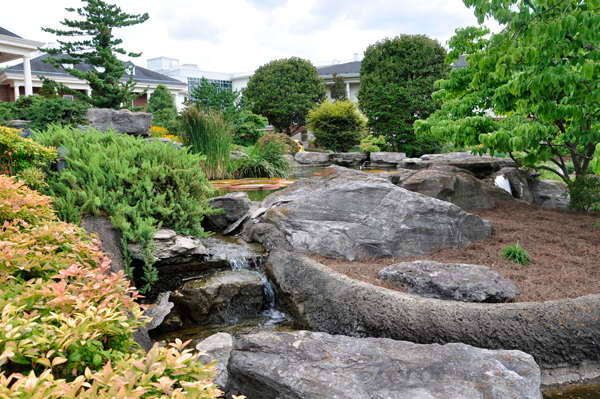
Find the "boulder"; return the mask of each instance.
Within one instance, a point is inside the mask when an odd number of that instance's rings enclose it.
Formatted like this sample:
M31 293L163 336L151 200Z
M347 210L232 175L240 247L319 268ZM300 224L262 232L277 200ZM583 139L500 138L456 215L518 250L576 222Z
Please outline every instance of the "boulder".
M355 166L362 165L367 159L367 155L363 153L359 152L355 152L351 153L338 153L330 154L329 159L332 164L343 166Z
M303 398L320 399L370 399L374 398L387 399L428 399L515 398L542 399L540 387L541 379L540 368L529 354L513 350L486 350L459 343L424 345L382 338L356 338L303 331L286 333L264 332L258 334L245 336L235 341L229 361L228 395L244 395L249 399Z
M504 167L509 166L514 166L515 164L513 160L509 158L500 158L488 156L481 156L473 155L469 152L457 152L445 154L428 154L424 155L420 158L408 158L402 161L397 168L412 169L424 169L433 164L438 164L449 165L467 170L480 180L490 176Z
M565 185L562 182L553 180L539 180L537 179L532 181L531 191L536 202L540 204L543 207L566 209L570 200L569 196L564 194L567 192Z
M386 152L370 152L370 162L372 166L395 166L402 162L406 157L406 153Z
M165 318L170 313L174 306L174 304L169 301L170 292L163 292L158 295L158 297L154 306L144 311L141 317L148 319L148 322L145 326L147 330L152 330L160 326Z
M214 209L221 209L225 212L220 215L211 215L206 217L207 222L211 228L217 231L222 231L241 218L248 212L252 204L246 192L233 192L219 197L211 198L209 201L210 206Z
M330 153L313 152L309 152L305 151L303 152L297 152L294 156L295 161L299 163L299 164L308 165L320 166L321 165L330 165Z
M111 221L106 217L87 216L81 219L81 226L87 233L96 235L100 241L100 250L105 253L111 261L109 272L117 273L125 270L124 266L123 249L121 241L122 235L121 231L112 227Z
M201 351L205 351L205 355L200 356L200 361L205 365L217 359L215 370L217 371L213 381L222 389L225 389L228 378L228 372L227 368L230 356L233 346L233 338L230 334L224 333L218 333L209 337L197 344L196 350Z
M419 170L414 174L398 184L405 189L455 204L464 210L477 209L491 209L495 207L496 200L509 201L514 201L512 195L499 187L486 183L478 179L468 172L450 165L442 164L434 164L425 169Z
M132 112L128 110L117 110L101 108L90 108L85 116L88 121L88 126L103 132L111 127L118 132L133 135L149 136L153 115L145 112Z
M523 171L513 167L505 167L494 174L494 177L499 176L503 176L509 180L511 187L512 195L518 199L530 203L534 202L534 197L531 191L531 187L534 177L539 174L537 172Z
M263 202L263 207L269 210L260 218L265 222L275 225L285 235L291 246L300 251L311 252L324 256L352 260L380 257L404 257L414 255L426 255L435 249L444 246L455 248L487 238L491 233L492 227L490 222L484 221L477 216L466 213L453 204L424 196L396 186L386 180L358 171L332 165L323 171L320 176L309 179L302 179L286 189L269 195Z
M179 234L172 230L165 228L157 229L153 242L154 248L152 254L156 259L157 265L166 264L186 263L203 258L209 254L199 238ZM132 251L132 258L140 260L143 260L141 243L131 243L128 248Z
M408 292L414 294L425 297L468 302L502 302L512 301L519 293L518 287L509 280L505 279L496 272L485 266L464 264L449 264L426 260L397 263L381 270L378 274L378 278L401 284L408 288Z
M259 274L247 270L225 270L211 273L202 278L187 282L171 296L172 301L182 308L192 319L201 324L230 322L232 319L256 316L262 306L264 294L264 286Z

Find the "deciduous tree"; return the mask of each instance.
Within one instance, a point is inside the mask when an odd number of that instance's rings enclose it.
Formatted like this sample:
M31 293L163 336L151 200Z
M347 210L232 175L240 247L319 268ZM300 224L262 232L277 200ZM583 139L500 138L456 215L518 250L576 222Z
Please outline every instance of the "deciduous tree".
M40 49L53 57L46 59L53 67L63 69L76 78L87 81L92 90L91 96L70 88L62 84L58 83L58 89L63 92L71 94L78 99L96 107L117 109L131 107L132 101L141 94L133 94L135 87L133 80L133 66L127 67L117 58L116 54L126 55L130 57L140 57L141 53L126 52L123 48L118 47L123 41L113 36L113 29L131 26L145 22L149 17L147 13L134 15L125 13L118 7L100 0L81 0L86 6L79 8L66 8L67 11L77 13L83 20L75 20L65 19L60 23L68 29L63 30L50 28L41 28L46 32L52 33L60 37L77 37L82 39L73 41L64 41L58 40L59 48L53 49ZM91 65L92 69L76 68L82 64ZM127 81L121 81L127 71L130 75ZM41 76L42 80L48 79Z
M286 59L275 60L258 68L253 76L251 76L244 94L253 105L253 111L267 118L270 124L278 131L292 136L297 129L306 124L306 119L309 111L319 105L327 97L323 81L319 76L317 69L307 60L296 57Z

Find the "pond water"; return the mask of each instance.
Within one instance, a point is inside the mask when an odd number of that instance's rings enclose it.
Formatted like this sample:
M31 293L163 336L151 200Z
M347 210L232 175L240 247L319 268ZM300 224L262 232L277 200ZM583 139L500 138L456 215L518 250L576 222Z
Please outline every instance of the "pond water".
M568 387L560 389L552 390L546 390L543 394L543 399L558 399L562 398L585 399L600 399L600 385L589 385L587 386L576 386Z

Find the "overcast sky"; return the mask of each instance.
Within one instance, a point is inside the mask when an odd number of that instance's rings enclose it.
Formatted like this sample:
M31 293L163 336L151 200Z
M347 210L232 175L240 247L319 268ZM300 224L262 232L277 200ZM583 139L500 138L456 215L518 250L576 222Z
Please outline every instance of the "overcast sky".
M367 46L387 37L393 37L402 34L424 34L439 41L443 46L457 28L477 24L473 11L464 6L462 0L255 0L107 0L119 5L123 11L132 14L149 13L150 19L143 24L117 30L112 33L124 40L123 46L127 51L144 52L140 58L133 60L135 64L146 67L146 59L163 56L180 59L180 64L188 63L197 64L201 70L220 72L241 72L252 71L271 60L296 56L308 59L320 65L333 60L351 61L354 53L363 54ZM83 3L78 0L17 0L3 3L0 26L26 39L49 42L56 41L56 36L41 31L41 27L62 28L59 22L66 18L74 19L78 15L65 11L65 7L80 7ZM494 31L499 31L496 24L487 24Z

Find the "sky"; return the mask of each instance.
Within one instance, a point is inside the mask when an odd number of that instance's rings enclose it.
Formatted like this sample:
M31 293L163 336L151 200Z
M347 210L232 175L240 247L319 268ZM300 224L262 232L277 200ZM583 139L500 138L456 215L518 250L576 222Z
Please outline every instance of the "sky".
M143 52L142 56L131 61L145 68L147 59L164 56L179 59L180 64L195 64L203 71L234 73L250 72L272 60L296 56L308 59L318 66L330 63L335 59L350 62L356 52L361 57L368 46L380 40L404 34L423 34L438 40L444 47L456 28L478 24L472 12L459 0L205 0L106 0L130 14L150 13L146 23L116 30L112 33L123 40L122 47L129 52ZM0 26L26 39L56 43L57 36L42 31L41 27L62 28L59 21L79 18L77 14L66 11L66 7L81 7L84 3L79 0L21 0L4 3ZM497 23L487 23L493 33L499 31Z

